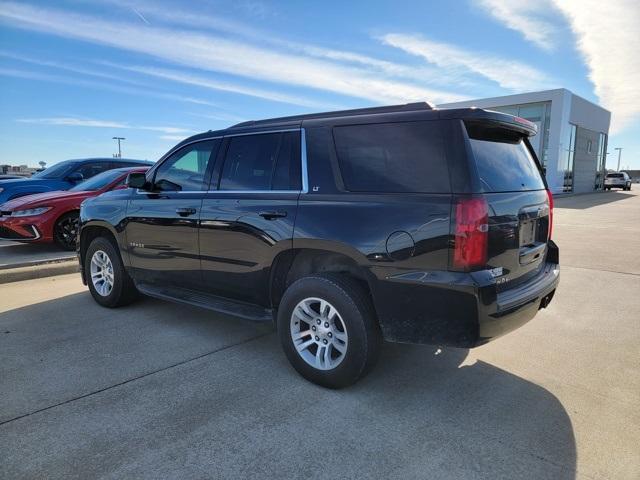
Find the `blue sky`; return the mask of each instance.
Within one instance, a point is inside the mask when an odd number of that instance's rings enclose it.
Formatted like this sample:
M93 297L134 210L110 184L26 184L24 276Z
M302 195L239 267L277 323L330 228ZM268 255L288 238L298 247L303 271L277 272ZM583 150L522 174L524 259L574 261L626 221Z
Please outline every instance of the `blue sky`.
M613 114L608 167L616 167L616 147L623 147L622 165L640 169L640 61L635 53L640 50L640 3L630 0L537 0L511 0L299 2L265 2L258 0L179 2L139 0L24 2L0 2L0 163L36 165L41 159L50 164L69 158L112 155L117 147L111 137L124 136L123 156L155 160L183 137L206 130L222 128L244 120L317 111L424 100L437 103L562 87L608 108Z

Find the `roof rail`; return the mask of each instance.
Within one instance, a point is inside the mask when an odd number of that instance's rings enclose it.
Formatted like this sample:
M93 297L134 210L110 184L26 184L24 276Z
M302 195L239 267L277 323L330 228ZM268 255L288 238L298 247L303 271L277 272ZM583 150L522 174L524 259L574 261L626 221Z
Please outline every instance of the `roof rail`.
M348 116L366 115L383 113L409 111L432 110L432 106L426 102L417 102L398 105L384 106L326 112L282 117L260 120L252 120L239 123L232 126L230 128L257 126L273 123L279 123L299 121L310 119L325 118Z

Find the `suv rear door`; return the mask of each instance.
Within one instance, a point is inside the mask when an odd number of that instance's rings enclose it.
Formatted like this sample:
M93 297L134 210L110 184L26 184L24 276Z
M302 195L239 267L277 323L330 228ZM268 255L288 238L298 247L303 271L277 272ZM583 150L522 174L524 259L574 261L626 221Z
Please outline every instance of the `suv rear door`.
M465 121L465 126L476 175L474 194L481 194L486 199L488 210L488 244L487 267L492 269L500 289L513 287L532 277L539 271L545 260L551 224L551 198L548 192L533 150L526 137L520 131L486 121Z
M302 182L301 173L301 129L293 129L227 136L224 140L212 179L210 190L206 194L203 202L199 238L203 281L202 288L212 293L269 307L269 281L270 267L278 254L292 247L292 236Z

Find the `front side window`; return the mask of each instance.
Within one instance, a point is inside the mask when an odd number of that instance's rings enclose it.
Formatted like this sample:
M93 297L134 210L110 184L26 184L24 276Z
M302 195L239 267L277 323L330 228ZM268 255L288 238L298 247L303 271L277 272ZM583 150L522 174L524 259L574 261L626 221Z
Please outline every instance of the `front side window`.
M445 156L440 124L434 121L358 125L335 127L333 131L339 165L346 189L353 192L418 193L450 193L449 174Z
M300 133L296 131L246 135L231 137L225 158L220 183L220 190L245 191L292 190L300 190Z
M209 161L212 156L212 152L216 152L219 141L215 140L210 140L193 144L183 148L172 155L159 166L156 172L154 182L154 186L157 190L166 191L197 191L205 189L205 175Z

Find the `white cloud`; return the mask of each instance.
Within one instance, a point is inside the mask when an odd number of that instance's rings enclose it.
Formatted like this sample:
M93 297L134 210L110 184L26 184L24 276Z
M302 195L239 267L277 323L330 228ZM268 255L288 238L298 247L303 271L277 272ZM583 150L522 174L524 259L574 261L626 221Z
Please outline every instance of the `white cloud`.
M106 90L136 96L143 96L193 104L217 107L216 103L203 99L169 93L155 91L148 88L134 88L126 86L121 86L110 83L83 79L75 77L69 77L19 69L9 68L0 68L0 76L6 76L46 82L51 82L91 88L99 90Z
M165 140L174 141L178 142L183 140L187 137L179 135L161 135L160 138L161 139Z
M454 45L429 40L419 35L394 33L384 35L381 39L386 44L400 49L413 55L419 56L431 63L452 72L460 71L473 73L495 82L504 88L515 91L532 90L550 87L547 74L521 62L491 55L483 52L467 50Z
M235 84L213 80L208 78L183 72L176 70L130 65L123 65L110 62L99 62L106 66L143 74L176 82L207 88L212 90L225 91L264 99L279 102L310 107L326 107L326 102L325 104L301 97L284 94L269 90L247 87Z
M251 79L312 88L370 100L380 103L387 103L428 100L434 103L462 100L465 96L446 91L421 87L413 83L391 80L375 72L360 68L346 66L301 55L294 55L209 34L145 25L108 21L89 16L70 13L54 9L37 8L27 5L6 2L1 4L0 17L13 26L69 38L73 38L145 54L181 65L246 77Z
M223 32L228 35L249 39L262 44L283 48L293 52L301 53L313 57L331 60L342 63L362 66L393 77L409 79L423 83L427 82L436 85L450 85L453 78L443 78L441 74L437 69L424 66L405 65L346 50L339 50L326 48L297 41L289 41L276 36L271 32L264 31L229 19L200 12L196 14L177 8L168 8L160 3L141 0L100 0L101 2L135 12L137 15L141 11L148 17L165 24L186 26L192 29L215 31ZM463 78L455 78L462 85L469 84Z
M544 48L549 48L551 40L560 28L554 12L560 12L560 18L566 20L576 39L576 45L589 71L589 78L595 87L594 92L604 107L612 111L612 133L619 131L640 117L640 56L640 3L636 0L540 0L533 2L522 0L507 2L499 0L478 0L480 5L510 28L520 31L527 39Z
M56 61L45 60L4 50L0 50L0 57L4 57L9 59L40 66L63 70L84 75L125 83L138 86L148 86L141 82L115 75L110 74L103 71L99 71L65 63Z
M478 5L488 13L503 23L507 27L522 34L524 38L545 50L550 51L554 49L557 40L559 27L557 23L558 11L551 0L508 0L477 0Z
M640 37L640 3L636 0L609 0L605 2L598 0L556 0L557 5L565 15L577 40L577 48L582 55L589 70L589 77L595 87L595 92L604 106L612 111L612 132L616 133L635 120L640 118Z
M159 126L137 125L115 121L68 117L46 117L44 118L31 118L17 119L16 121L22 123L38 124L60 126L83 127L121 129L142 130L160 132L166 134L184 134L184 136L193 132L188 129L170 126Z

